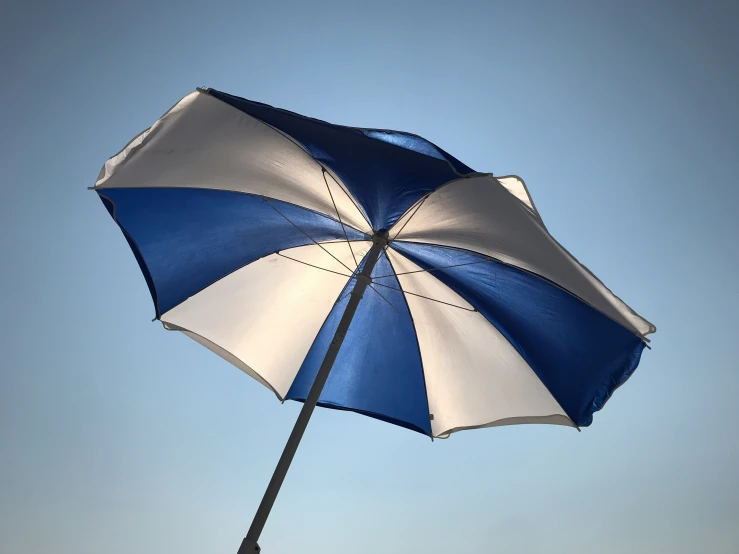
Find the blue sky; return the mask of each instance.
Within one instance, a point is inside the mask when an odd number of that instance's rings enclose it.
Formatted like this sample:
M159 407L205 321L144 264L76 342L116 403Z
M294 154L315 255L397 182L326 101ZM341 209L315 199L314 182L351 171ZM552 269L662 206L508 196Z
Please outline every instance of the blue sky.
M72 2L64 3L12 3L0 19L3 85L0 89L0 256L0 350L0 552L94 554L236 552L300 407L296 403L279 404L268 390L198 345L153 323L149 292L131 253L94 193L89 191L103 162L186 93L204 85L342 124L409 130L426 137L477 170L524 177L551 232L623 299L659 327L638 371L582 433L553 426L517 426L467 432L434 443L412 432L351 413L316 411L260 542L265 553L449 553L733 553L739 550L739 466L737 341L739 204L739 74L736 70L738 8L736 2L434 2Z

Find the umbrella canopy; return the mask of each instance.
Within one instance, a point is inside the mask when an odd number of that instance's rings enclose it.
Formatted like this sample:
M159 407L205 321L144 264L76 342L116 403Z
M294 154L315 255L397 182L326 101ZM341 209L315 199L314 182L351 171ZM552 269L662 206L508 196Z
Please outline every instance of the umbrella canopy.
M429 141L406 132L338 126L210 89L199 89L183 99L105 164L94 188L126 238L145 276L159 321L203 344L273 391L279 399L305 401L320 369L331 356L317 405L361 413L433 437L446 437L458 430L530 422L586 427L615 390L635 371L652 325L629 308L549 234L522 179L476 172Z

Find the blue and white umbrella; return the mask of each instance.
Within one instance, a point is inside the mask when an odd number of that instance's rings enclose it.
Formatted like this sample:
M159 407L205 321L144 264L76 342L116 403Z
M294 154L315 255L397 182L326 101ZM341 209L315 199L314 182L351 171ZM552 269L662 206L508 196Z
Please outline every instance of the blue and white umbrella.
M338 126L210 89L199 89L180 101L153 125L106 162L94 187L126 238L143 272L155 305L156 317L167 329L181 331L268 387L279 399L304 401L302 412L241 552L258 550L257 538L315 405L357 412L438 439L460 430L524 423L545 423L577 427L588 426L615 389L632 375L654 326L630 309L549 234L522 179L476 172L424 138L409 133Z

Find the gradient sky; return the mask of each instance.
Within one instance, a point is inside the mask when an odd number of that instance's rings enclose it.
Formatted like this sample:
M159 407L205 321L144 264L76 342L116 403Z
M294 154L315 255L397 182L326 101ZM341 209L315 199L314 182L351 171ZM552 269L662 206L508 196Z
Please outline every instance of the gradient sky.
M401 2L122 2L11 2L0 13L2 87L0 91L0 260L0 553L7 554L236 553L301 405L278 403L272 393L191 340L149 321L154 313L146 284L125 241L90 187L105 160L196 86L209 86L341 124L401 129L421 134L479 171L522 175L550 231L614 291L659 329L638 370L583 433L555 426L519 426L464 432L442 442L352 413L317 410L260 541L265 553L534 553L733 554L739 551L738 331L739 141L738 2Z

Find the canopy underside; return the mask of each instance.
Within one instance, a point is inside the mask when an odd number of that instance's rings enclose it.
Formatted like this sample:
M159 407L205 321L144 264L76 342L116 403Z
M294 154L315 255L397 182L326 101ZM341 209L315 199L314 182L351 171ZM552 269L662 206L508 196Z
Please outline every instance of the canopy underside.
M272 390L281 399L304 400L345 306L359 265L371 246L369 234L387 227L393 240L374 268L372 283L363 298L320 399L319 405L358 412L439 438L460 430L523 423L587 426L612 393L635 369L652 325L631 310L549 235L522 180L477 174L431 143L408 133L335 126L213 91L192 93L105 164L95 187L135 254L151 292L157 316L167 328L182 331Z

